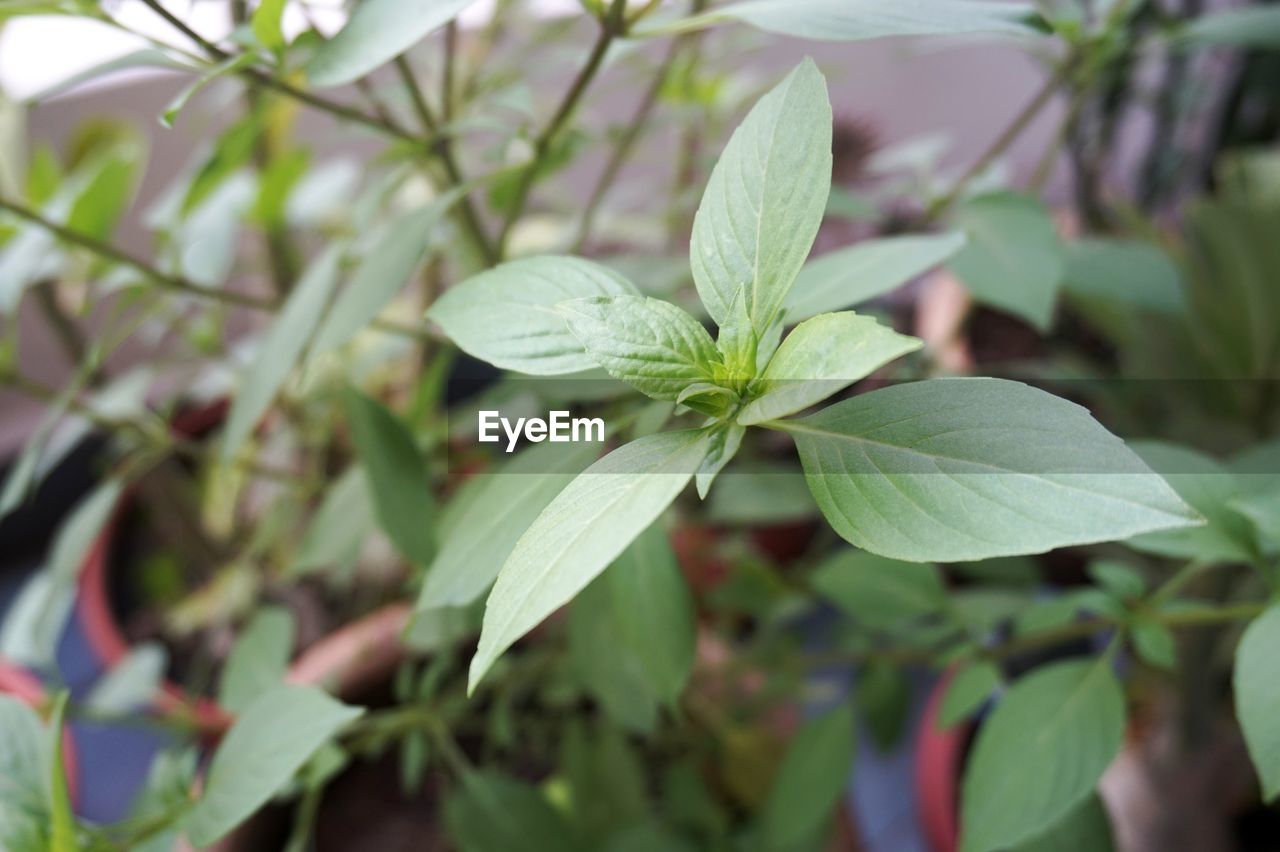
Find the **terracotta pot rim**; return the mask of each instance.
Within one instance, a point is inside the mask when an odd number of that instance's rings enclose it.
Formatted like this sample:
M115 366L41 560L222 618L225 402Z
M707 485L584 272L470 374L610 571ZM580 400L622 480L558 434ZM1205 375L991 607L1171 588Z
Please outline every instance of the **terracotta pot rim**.
M920 724L914 766L916 795L926 839L933 852L955 852L959 847L959 819L958 815L960 776L968 746L975 725L972 721L949 727L941 726L941 710L946 694L956 672L950 668L939 679L930 693Z
M26 669L0 657L0 694L9 695L36 711L40 711L49 700L47 693L40 681ZM74 737L68 727L63 733L63 764L69 793L74 807L78 803L79 794L78 761Z

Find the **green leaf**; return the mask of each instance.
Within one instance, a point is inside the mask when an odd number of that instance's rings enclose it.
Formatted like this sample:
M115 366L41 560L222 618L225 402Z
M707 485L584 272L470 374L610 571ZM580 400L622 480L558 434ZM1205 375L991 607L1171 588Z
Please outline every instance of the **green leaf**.
M745 435L745 428L737 424L723 424L713 427L709 427L712 437L711 445L695 476L695 486L700 499L706 499L712 484L725 466L736 456Z
M1280 490L1238 497L1228 503L1229 507L1249 519L1254 525L1260 537L1273 544L1280 544Z
M854 383L891 361L922 346L921 340L899 334L868 317L859 316L851 311L819 315L803 322L790 333L769 362L759 382L760 394L745 406L737 417L740 424L751 425L793 414L821 401Z
M995 379L941 379L896 386L861 395L802 419L776 423L794 437L815 499L836 531L854 545L888 557L917 561L959 561L1046 551L1057 547L1127 538L1140 532L1193 525L1200 518L1119 439L1107 432L1081 407L1020 383Z
M1175 33L1175 43L1195 46L1225 46L1271 50L1280 49L1280 9L1272 6L1261 5L1212 12L1198 16L1188 25Z
M956 212L956 224L962 227L969 237L968 245L950 262L950 267L979 301L1015 314L1043 331L1049 328L1065 268L1064 253L1053 221L1040 202L1028 196L1003 192L983 195L966 201Z
M1036 13L1030 5L996 0L809 0L744 0L676 23L640 31L642 35L697 30L729 20L740 21L772 33L824 41L854 41L886 37L985 33L1029 36L1033 32L1027 23Z
M319 355L344 345L377 316L408 284L425 255L433 230L448 211L466 193L460 188L445 193L419 208L401 216L389 224L361 259L347 285L335 301L316 335L312 355Z
M1100 797L1093 793L1081 804L1047 830L1031 840L1018 844L1011 852L1092 852L1114 852L1110 818Z
M711 496L708 508L708 520L716 524L739 525L762 525L785 524L814 519L818 516L818 510L801 471L797 468L779 467L744 469L738 467L723 474L729 484L717 489Z
M493 473L477 475L465 483L441 514L441 528L448 531L428 572L417 605L419 612L436 608L466 606L478 599L493 582L521 536L554 498L596 457L597 449L589 444L562 446L543 443L524 451Z
M314 687L278 686L259 695L239 717L215 752L208 771L203 794L186 820L186 835L196 847L208 846L224 836L268 801L290 781L307 760L343 728L362 714L362 710L339 703Z
M451 838L462 852L507 852L517 849L533 852L571 852L579 848L566 821L538 789L492 770L482 770L465 774L461 787L445 801L444 820Z
M603 582L607 573L588 584L574 600L570 610L568 628L569 662L585 690L597 700L608 717L624 728L641 733L651 733L657 718L657 696L648 683L638 658L620 647L621 643L611 589Z
M690 249L691 268L700 298L719 326L731 322L734 299L744 298L747 317L761 339L772 324L807 257L823 217L831 180L832 114L823 77L811 60L806 60L759 101L733 135L714 168L695 218Z
M161 685L168 661L168 653L159 643L149 642L136 646L95 684L85 702L86 706L99 713L111 715L123 715L148 705L154 700Z
M252 66L259 59L254 52L245 52L230 57L206 70L202 75L178 94L166 107L159 118L160 122L165 128L172 129L179 114L188 102L212 82L225 76L232 75Z
M787 848L814 835L831 817L852 773L855 754L854 716L852 707L847 702L804 725L791 744L773 783L761 817L768 848Z
M626 381L652 398L675 401L690 384L713 381L712 366L720 362L720 356L710 335L692 316L669 302L642 296L621 295L590 297L563 302L556 306L571 332L593 360L615 378Z
M102 240L109 240L117 224L133 198L140 162L143 157L140 143L120 141L97 157L90 169L91 176L75 200L67 217L66 226L72 231Z
M1205 518L1208 523L1192 528L1161 531L1132 538L1125 543L1139 551L1177 558L1213 561L1251 561L1257 554L1254 530L1250 522L1232 509L1230 504L1243 490L1240 477L1215 460L1194 450L1158 442L1138 442L1133 447L1147 464L1160 473L1181 498Z
M471 691L505 649L574 596L612 562L671 503L688 482L708 451L709 439L705 433L693 430L651 435L622 446L588 468L560 493L526 530L507 559L488 598L479 647L471 663L469 687Z
M1125 696L1109 667L1108 659L1057 663L1038 670L1015 683L980 730L962 783L962 852L992 852L1013 846L1037 835L1084 802L1122 744L1125 721Z
M1002 675L998 666L992 662L981 661L970 664L955 674L946 690L939 713L939 722L943 728L953 727L973 715L1002 684Z
M258 610L237 638L228 656L222 671L218 694L219 705L233 714L244 712L259 695L280 684L283 680L291 658L294 644L295 626L292 614L282 607L267 606Z
M344 28L334 37L319 48L307 67L308 78L313 86L323 88L351 83L400 55L425 37L457 16L475 0L365 0L354 9Z
M1253 621L1244 632L1236 652L1234 672L1234 686L1236 710L1250 755L1259 775L1264 798L1269 802L1280 796L1280 715L1276 712L1280 704L1280 658L1275 651L1280 645L1280 605L1273 605Z
M809 261L801 270L784 303L787 322L796 322L823 313L842 310L889 293L952 257L965 246L966 238L960 231L934 235L899 236L860 242L822 255Z
M355 445L364 467L378 522L403 556L420 565L429 564L435 553L434 504L427 467L412 435L402 421L380 403L351 389L345 396L345 405Z
M1139 616L1131 627L1131 637L1134 649L1142 660L1155 667L1171 671L1176 669L1178 661L1176 640L1171 630L1162 623Z
M464 352L502 368L538 375L555 375L585 371L596 367L596 362L585 351L554 306L574 298L636 294L635 289L617 273L595 263L571 257L546 256L511 261L473 277L446 291L427 313Z
M1124 563L1111 560L1096 560L1088 566L1089 574L1096 582L1113 595L1121 600L1129 600L1141 597L1146 592L1146 582L1138 571Z
M338 279L341 250L331 247L312 263L291 293L243 374L243 385L233 401L222 436L220 454L224 463L231 461L252 432L301 357L328 304Z
M9 695L0 694L0 847L24 852L45 852L49 849L47 779L52 759L52 743L38 716L32 709Z
M1091 238L1069 243L1065 250L1064 287L1070 295L1083 299L1109 302L1169 314L1178 314L1186 310L1180 271L1167 254L1155 245L1146 242Z
M653 525L640 535L606 571L601 579L610 596L611 609L622 649L634 656L651 690L661 700L674 707L684 689L693 665L696 639L694 601L661 525Z
M858 709L877 748L882 752L890 751L900 740L909 714L911 697L910 684L902 670L893 664L880 663L867 665L859 675L855 695Z
M272 51L278 51L285 47L285 38L281 24L283 15L287 0L262 0L254 11L251 20L251 28L255 37L261 45Z
M377 526L367 477L361 465L355 464L350 467L331 484L298 547L297 555L289 571L295 575L326 567L344 568L354 564L365 541Z
M49 796L51 832L49 852L80 852L81 848L65 770L64 757L64 745L65 717L70 695L64 691L55 698L49 732L44 735L52 738L51 758L49 766L50 790Z
M822 563L810 578L810 584L818 594L860 622L872 627L895 627L906 621L940 611L946 605L946 596L940 573L934 565L889 559L870 553L846 549Z

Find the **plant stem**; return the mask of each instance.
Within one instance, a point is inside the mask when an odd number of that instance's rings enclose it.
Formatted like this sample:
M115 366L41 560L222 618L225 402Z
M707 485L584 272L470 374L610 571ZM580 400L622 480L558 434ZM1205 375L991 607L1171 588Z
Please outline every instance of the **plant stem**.
M257 311L274 312L279 309L279 303L273 299L234 291L202 286L181 276L168 274L114 246L56 223L23 205L0 196L0 209L47 230L64 241L133 270L161 288L207 300L217 301ZM381 331L418 340L428 339L431 334L423 327L406 325L386 320L376 319L370 325Z
M616 140L608 160L590 196L581 218L571 253L580 253L590 236L599 207L634 149L658 101L659 96L681 51L689 42L691 36L685 35L675 39L662 59L658 72L646 90L629 124Z
M1064 59L1027 104L1015 116L1008 126L962 174L947 193L936 199L926 208L921 225L932 224L953 205L973 180L984 171L1011 146L1051 100L1075 68L1076 61L1073 55Z
M511 232L523 213L528 201L529 194L555 142L576 109L583 95L599 71L609 47L622 28L621 18L625 7L625 0L614 0L606 18L602 20L599 33L587 60L576 76L556 112L534 142L533 156L521 173L509 213L506 217L497 241L497 254L500 259L505 255Z

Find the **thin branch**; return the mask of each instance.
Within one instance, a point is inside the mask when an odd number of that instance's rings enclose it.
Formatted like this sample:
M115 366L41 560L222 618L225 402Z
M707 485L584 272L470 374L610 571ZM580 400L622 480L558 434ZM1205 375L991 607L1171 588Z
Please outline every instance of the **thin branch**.
M531 189L556 140L575 111L586 90L599 71L605 56L613 40L622 30L621 14L625 9L625 0L615 0L606 19L602 20L599 34L589 55L552 118L535 140L532 158L522 171L509 212L505 219L497 241L497 254L501 258L505 253L512 229L523 214Z

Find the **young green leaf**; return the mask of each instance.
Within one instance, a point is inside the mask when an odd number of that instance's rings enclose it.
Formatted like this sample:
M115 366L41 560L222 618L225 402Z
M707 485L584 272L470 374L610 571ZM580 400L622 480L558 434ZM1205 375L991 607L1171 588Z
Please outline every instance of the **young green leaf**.
M711 446L695 477L695 486L700 499L706 499L712 484L720 472L737 454L745 434L745 428L737 424L724 424L714 429Z
M588 444L571 445L567 448L543 443L522 452L500 469L468 480L441 513L441 528L449 531L428 571L417 605L418 611L447 607L467 606L479 598L493 582L520 537L547 506L596 456L597 448Z
M1253 523L1260 538L1268 541L1273 545L1280 545L1280 489L1268 492L1262 492L1234 499L1228 504L1231 509L1243 515Z
M1000 687L1002 680L1000 669L994 663L983 661L966 666L954 675L946 690L940 710L939 721L943 727L953 727L969 717Z
M564 317L569 329L591 358L614 377L626 381L652 398L675 401L690 384L712 381L712 367L721 360L715 344L707 332L692 316L669 302L642 296L621 295L591 297L566 301L557 305L557 311Z
M259 59L254 52L244 52L226 59L209 69L183 90L168 104L158 120L166 129L172 129L179 113L203 89L216 80L236 73L252 66Z
M1050 326L1065 267L1064 252L1053 221L1041 203L1034 198L1007 192L983 195L966 201L956 212L956 221L967 233L969 241L965 248L951 260L950 267L979 301L1011 312L1044 331Z
M314 687L277 686L261 694L245 709L220 744L211 761L202 795L186 821L186 835L196 847L210 846L269 801L319 749L343 728L362 714L362 710L339 703Z
M290 611L281 607L267 606L260 609L248 623L236 640L223 668L218 695L219 706L234 714L241 713L261 694L280 684L283 680L293 651L295 628L294 620Z
M282 28L282 17L288 0L262 0L254 12L251 19L251 28L255 37L261 45L272 51L280 51L285 45L285 38Z
M847 549L827 560L811 575L810 584L818 594L854 618L870 627L888 627L940 611L946 605L946 595L940 573L934 565L893 560L870 553Z
M810 250L823 216L830 187L832 154L832 114L823 77L811 60L806 60L759 101L733 135L712 172L694 221L690 250L691 265L697 291L712 318L721 326L731 322L734 300L742 297L752 326L760 337L769 329Z
M354 564L366 539L376 528L373 500L369 490L368 478L360 464L354 464L332 482L300 543L290 572L296 575L327 567L341 569Z
M338 280L340 251L331 247L312 263L290 295L243 374L243 385L233 401L222 436L219 454L224 462L230 461L253 430L302 355L328 304Z
M319 48L307 67L308 78L313 86L324 88L351 83L400 55L432 32L447 24L475 0L366 0L356 6L350 18L342 30Z
M694 662L696 625L693 598L661 525L655 524L642 533L603 574L602 580L611 600L611 611L620 641L619 645L635 658L650 689L662 701L674 707L682 692Z
M1280 658L1275 651L1280 645L1280 605L1273 605L1253 621L1244 632L1236 652L1234 672L1234 686L1236 710L1250 755L1259 775L1264 798L1269 802L1280 796L1280 716L1276 713L1280 702Z
M345 405L355 445L365 470L379 523L400 552L407 558L420 565L429 564L435 553L434 500L425 461L419 451L414 438L402 421L380 403L351 389L345 396Z
M312 349L312 355L323 354L344 345L377 316L407 285L424 257L434 228L448 211L466 193L460 188L445 193L417 209L403 215L391 223L360 260L348 284L335 301L316 334Z
M899 334L868 317L859 316L850 311L816 316L800 324L783 341L761 376L759 395L743 408L737 419L742 425L751 425L793 414L819 402L859 380L883 365L922 346L921 340Z
M1125 721L1125 702L1122 690L1105 659L1056 663L1026 676L1012 687L980 730L962 783L962 852L989 852L1006 849L1038 835L1086 800L1122 743Z
M1138 617L1131 626L1131 637L1134 649L1140 658L1150 665L1170 671L1176 670L1178 664L1176 639L1171 630L1160 622L1148 618Z
M784 303L787 321L797 322L822 313L846 309L886 294L951 258L965 246L966 238L960 231L934 235L899 236L865 241L824 254L809 261L801 270Z
M1046 551L1056 547L1126 538L1142 532L1195 525L1200 519L1161 478L1079 406L1017 382L993 379L942 379L901 385L864 394L799 420L776 423L796 440L810 488L826 517L840 535L857 546L885 556L913 561L958 561Z
M548 256L511 261L473 277L448 290L430 309L427 316L441 327L446 335L465 352L502 368L538 375L557 375L584 371L597 367L554 307L560 303L575 298L636 294L635 288L617 273L589 261L568 257Z
M111 715L121 715L135 711L150 704L155 698L162 681L168 661L168 654L164 646L154 642L147 642L132 648L127 655L96 683L85 701L86 706L96 712Z
M854 708L846 702L805 724L791 744L773 783L762 813L764 835L770 849L786 849L814 835L831 816L851 776L855 754Z
M469 686L472 691L496 659L510 645L570 599L600 573L671 503L690 479L708 451L710 438L699 430L650 435L620 447L584 471L555 498L523 534L503 566L487 602L479 647L471 663Z
M660 27L642 31L643 34L701 29L728 20L736 20L769 32L801 38L828 41L854 41L896 36L918 36L985 33L1029 36L1034 32L1027 23L1036 15L1031 5L997 0L801 0L742 0L704 14Z

